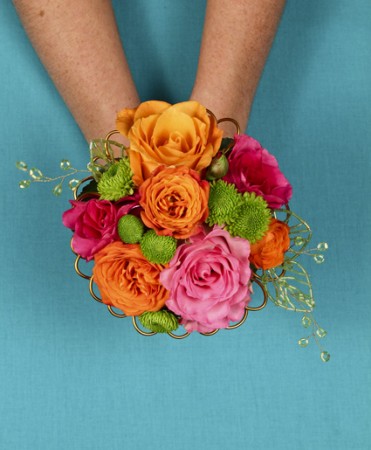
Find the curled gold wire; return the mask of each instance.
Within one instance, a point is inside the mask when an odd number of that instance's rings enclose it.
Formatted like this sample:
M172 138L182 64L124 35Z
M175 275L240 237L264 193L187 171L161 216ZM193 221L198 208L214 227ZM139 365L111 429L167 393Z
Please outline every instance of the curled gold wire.
M218 123L218 121L216 117L212 111L208 109L206 109L206 111L208 114L209 115L214 119L215 123Z
M239 123L235 119L226 117L227 118L224 118L217 120L217 124L219 124L225 122L230 122L234 124L236 128L236 134L240 134L240 127Z
M81 258L81 256L79 255L77 255L75 260L74 267L77 274L81 277L85 279L90 280L91 276L89 275L84 274L80 269L79 266L79 262Z
M245 308L249 311L258 311L262 309L266 306L268 299L268 295L266 290L262 282L257 279L253 281L260 286L259 287L262 289L262 290L264 297L263 301L261 305L257 307L252 307L248 306Z
M93 289L94 276L92 275L90 278L89 286L89 290L91 295L94 299L95 300L100 303L103 303L102 299L98 297L95 293Z
M132 322L134 327L138 333L144 336L152 336L156 334L158 333L151 331L153 332L146 332L139 327L136 321L136 316L132 316Z
M201 334L205 336L212 336L216 334L216 333L220 331L220 329L216 329L210 332L200 333Z
M79 182L76 187L75 187L73 191L74 199L75 200L81 200L81 194L79 197L78 192L78 190L80 186L86 182L94 179L93 176L89 176L81 180L79 180Z
M118 318L124 318L128 316L124 313L121 314L114 311L111 305L107 305L107 308L112 315Z
M290 216L292 213L288 203L285 204L286 212L285 211L286 216L285 219L282 221L286 223L289 221ZM273 215L277 220L277 212L275 211L273 211Z
M242 325L246 320L248 316L248 310L249 309L245 308L244 314L242 318L238 323L231 325L226 328L228 330L236 329Z
M177 335L172 332L168 332L167 334L173 338L178 340L183 339L189 336L190 334L190 333L186 331L183 335Z
M274 278L270 276L265 278L266 281L268 282L272 282L278 278L280 278L285 275L286 271L285 269L282 269L281 273L275 277ZM253 280L254 282L261 281L262 279L261 275L255 272L254 274L254 278Z
M117 130L112 130L106 135L105 139L104 148L105 146L105 151L107 158L111 161L115 160L114 159L110 153L109 148L109 142L108 142L111 136L116 135L114 134L119 134L119 131Z

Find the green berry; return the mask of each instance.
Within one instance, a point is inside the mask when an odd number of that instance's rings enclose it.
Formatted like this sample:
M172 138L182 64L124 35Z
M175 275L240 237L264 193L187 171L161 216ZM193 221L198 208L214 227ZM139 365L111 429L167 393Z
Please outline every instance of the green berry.
M213 158L209 167L206 173L206 180L211 181L219 179L223 177L227 174L229 166L228 160L225 155L221 155Z

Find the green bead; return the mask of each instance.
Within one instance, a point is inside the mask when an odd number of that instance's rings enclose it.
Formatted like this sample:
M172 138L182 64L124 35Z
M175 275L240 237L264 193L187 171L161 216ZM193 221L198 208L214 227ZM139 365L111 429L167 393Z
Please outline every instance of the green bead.
M330 354L326 351L322 351L320 356L323 362L328 362L330 359Z
M303 348L308 346L309 342L308 338L303 338L298 341L298 345L301 347L303 347Z
M139 218L135 216L130 214L126 214L119 219L117 227L118 233L121 239L124 243L131 244L137 244L141 239L144 233L144 226L142 222Z
M316 333L319 338L323 338L327 335L327 331L326 331L322 328L318 328L316 331Z
M43 176L42 172L37 168L34 168L30 169L29 173L31 177L32 178L36 180L40 180Z
M22 161L17 161L16 164L17 169L24 171L27 171L28 169L28 167L26 163Z
M322 255L315 255L314 257L314 261L318 264L322 264L325 260L324 256Z
M307 316L303 316L301 321L303 326L303 327L307 328L312 324L312 320Z
M62 186L63 185L59 184L55 186L52 191L55 196L60 196L62 193Z
M60 168L63 170L69 170L71 168L71 164L69 160L65 159L63 159L60 163Z
M75 188L79 185L80 181L76 179L71 179L68 184L69 188L72 190L77 189Z
M313 298L309 298L306 302L306 303L309 307L313 309L316 305L316 303L314 299Z
M87 165L87 168L92 174L100 172L100 167L91 162L90 161Z
M320 251L326 251L328 248L328 244L326 242L322 242L317 245L317 249Z
M28 188L30 186L31 182L30 180L23 180L19 182L19 187L22 189Z
M303 237L299 236L297 236L296 238L295 236L294 242L296 246L302 246L304 244L305 240Z

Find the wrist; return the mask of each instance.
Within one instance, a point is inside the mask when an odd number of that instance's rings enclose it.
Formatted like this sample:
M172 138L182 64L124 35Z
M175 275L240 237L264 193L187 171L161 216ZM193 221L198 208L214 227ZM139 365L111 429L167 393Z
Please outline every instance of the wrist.
M243 104L241 101L235 101L230 98L222 98L218 96L208 94L207 92L194 89L190 97L190 100L194 100L199 102L213 113L218 120L227 117L236 120L239 124L240 128L240 132L244 132L247 126L250 109L250 105ZM224 137L232 137L236 132L236 128L231 122L222 122L219 127L224 130Z

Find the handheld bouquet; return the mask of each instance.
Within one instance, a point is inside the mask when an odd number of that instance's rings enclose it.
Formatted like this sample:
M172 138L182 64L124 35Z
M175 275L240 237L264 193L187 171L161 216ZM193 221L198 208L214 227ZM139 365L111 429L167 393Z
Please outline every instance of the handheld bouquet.
M233 329L245 322L249 312L263 309L269 300L283 309L301 312L303 327L311 329L310 335L299 340L299 345L305 347L313 337L321 349L321 359L328 362L330 355L321 348L319 341L327 334L313 318L312 311L315 306L310 279L297 257L305 253L321 264L327 243L320 243L315 249L307 250L312 233L307 223L289 209L288 203L292 195L292 187L281 171L275 158L252 137L241 134L237 122L228 118L217 120L212 112L193 100L173 105L158 100L141 103L136 109L124 109L117 115L117 129L109 133L106 138L92 141L90 148L89 176L82 180L70 179L69 186L74 191L74 200L70 201L72 207L63 214L63 224L74 232L70 246L76 255L75 268L77 273L89 281L90 292L94 299L106 305L111 314L117 317L131 316L136 331L147 336L162 332L180 340L194 331L211 336L221 329ZM28 187L32 181L59 181L52 191L59 196L66 178L80 172L64 159L60 164L66 175L54 178L45 177L38 168L28 169L24 162L17 162L18 169L29 171L30 179L21 181L20 188ZM218 124L229 120L236 125L235 139L223 138ZM94 262L92 274L88 275L80 268L80 259ZM127 147L111 139L118 132L130 139ZM261 305L253 306L251 300L256 294L256 288L262 290ZM176 332L180 324L185 330ZM99 296L93 286L98 286Z

